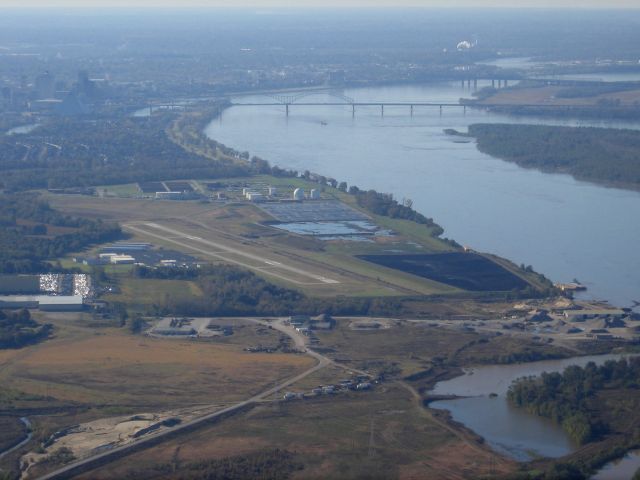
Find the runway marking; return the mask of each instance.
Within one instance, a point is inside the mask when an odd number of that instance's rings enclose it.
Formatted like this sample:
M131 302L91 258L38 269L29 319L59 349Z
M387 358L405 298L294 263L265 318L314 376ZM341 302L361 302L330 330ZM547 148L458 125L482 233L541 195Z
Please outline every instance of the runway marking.
M147 235L211 256L221 259L227 262L236 264L252 270L257 271L300 285L340 284L342 282L323 276L314 274L307 271L271 260L224 245L181 232L152 222L137 222L123 225L123 228L128 229ZM236 255L252 260L267 264L274 268L288 271L297 275L315 280L315 282L303 282L286 276L281 273L277 273L271 270L266 269L270 267L259 267L225 257L225 254ZM205 250L197 247L177 240L176 237L189 240L211 246L223 252ZM143 227L169 232L172 236L166 236L151 232Z

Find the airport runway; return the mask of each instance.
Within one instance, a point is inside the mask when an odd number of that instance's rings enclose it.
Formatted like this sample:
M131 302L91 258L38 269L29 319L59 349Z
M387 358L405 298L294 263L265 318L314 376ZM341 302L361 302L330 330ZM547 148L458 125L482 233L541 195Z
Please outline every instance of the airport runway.
M235 248L195 236L152 222L134 222L123 225L123 228L143 235L154 237L226 262L233 263L254 271L273 276L298 285L340 284L338 280L315 274L301 268L298 268ZM230 258L230 253L265 265L261 267ZM286 276L286 271L303 278L309 278L307 282L299 280L290 276ZM195 243L214 248L214 250L205 249L192 244Z

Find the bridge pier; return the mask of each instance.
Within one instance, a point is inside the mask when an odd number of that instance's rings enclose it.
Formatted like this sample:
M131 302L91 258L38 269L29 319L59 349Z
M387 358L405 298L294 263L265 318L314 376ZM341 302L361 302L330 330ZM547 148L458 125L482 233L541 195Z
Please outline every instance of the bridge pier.
M384 117L384 104L382 104L381 107L381 116Z
M414 105L410 105L410 116L413 117L414 111Z
M495 88L495 79L492 79L492 88Z
M285 104L286 111L286 115L288 118L289 114L289 104Z
M443 109L442 105L439 105L439 112L440 116L442 116L443 110Z
M508 87L508 81L506 78L504 81L504 86L505 88Z
M477 79L478 78L474 79L474 90L477 90L478 86L478 81Z
M352 104L352 118L355 118L355 104Z

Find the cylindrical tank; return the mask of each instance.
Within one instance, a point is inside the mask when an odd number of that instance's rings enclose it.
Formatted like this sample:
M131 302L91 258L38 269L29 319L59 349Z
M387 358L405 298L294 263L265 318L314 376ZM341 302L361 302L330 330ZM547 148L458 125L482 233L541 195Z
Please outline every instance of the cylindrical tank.
M296 200L303 200L304 198L304 190L301 188L296 188L293 193L293 199Z

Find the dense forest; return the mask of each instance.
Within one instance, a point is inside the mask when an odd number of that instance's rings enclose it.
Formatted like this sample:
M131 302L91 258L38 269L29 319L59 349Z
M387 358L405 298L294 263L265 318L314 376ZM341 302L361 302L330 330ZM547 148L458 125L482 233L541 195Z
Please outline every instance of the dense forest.
M188 178L214 178L246 175L250 168L231 161L218 161L187 151L169 139L165 131L172 117L166 114L143 119L135 118L86 120L66 118L42 126L30 133L0 137L0 188L10 191L38 188L59 188L128 183L143 181Z
M600 394L615 390L625 390L625 397L637 396L640 391L640 358L634 357L627 360L609 361L600 367L591 362L584 367L570 366L562 373L544 373L538 377L530 377L519 379L510 386L508 393L508 399L513 405L524 408L533 413L550 418L561 425L574 440L581 444L589 442L608 432L609 427L598 414L597 402L601 400ZM607 409L612 409L613 405L608 405Z
M5 312L0 309L0 349L11 348L18 348L41 340L47 338L53 327L49 324L40 324L32 319L28 310L24 309L16 312Z
M168 296L163 305L157 305L159 312L154 313L193 316L240 316L244 315L257 316L304 314L316 315L322 313L337 315L384 315L397 314L402 304L396 299L377 299L338 297L329 299L311 298L297 291L276 286L251 272L234 266L224 265L216 265L197 269L169 268L154 269L146 267L136 267L132 274L139 278L150 278L192 280L196 282L205 295L185 301Z
M636 189L640 188L640 132L632 130L574 127L563 127L530 125L474 124L469 127L469 134L477 139L477 145L479 150L490 155L515 163L526 168L534 168L547 172L568 173L578 179Z
M78 251L91 244L109 241L121 235L118 226L102 222L72 217L63 215L53 209L36 194L23 193L21 194L0 194L0 273L36 273L50 269L43 264L44 260L57 258L68 252Z

